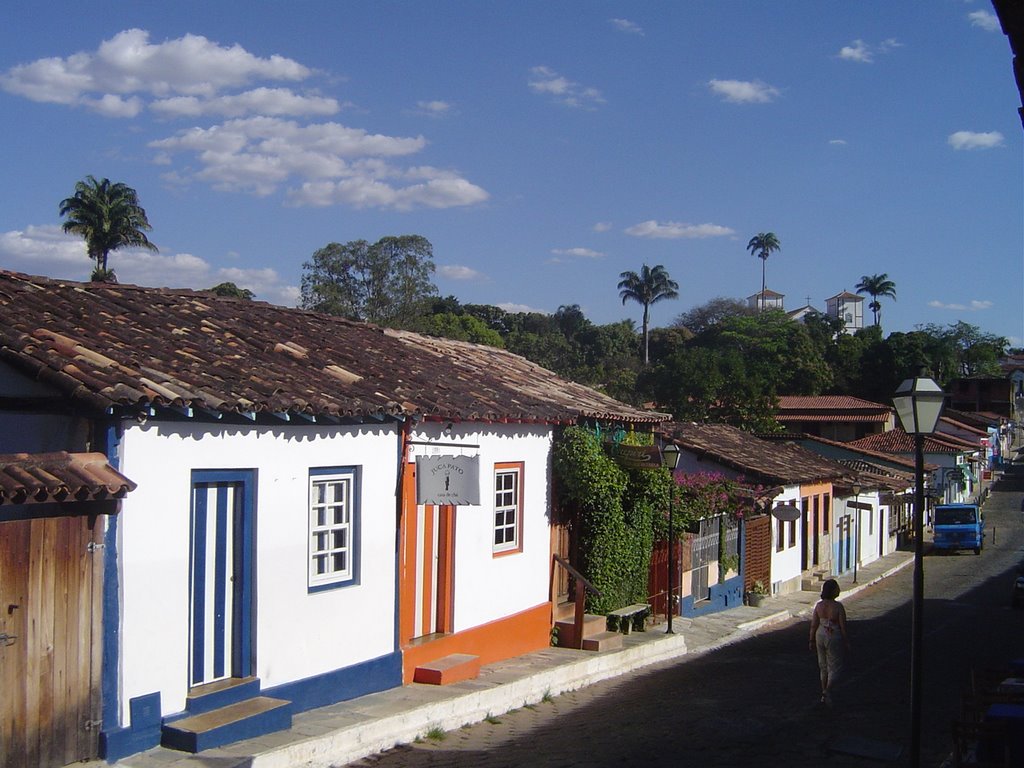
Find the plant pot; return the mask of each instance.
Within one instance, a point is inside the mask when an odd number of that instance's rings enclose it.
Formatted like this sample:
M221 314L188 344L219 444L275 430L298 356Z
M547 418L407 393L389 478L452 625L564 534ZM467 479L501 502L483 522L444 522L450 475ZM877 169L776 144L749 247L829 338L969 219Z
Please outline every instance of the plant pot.
M759 607L762 603L766 596L761 594L753 593L749 593L747 598L749 606L755 607Z

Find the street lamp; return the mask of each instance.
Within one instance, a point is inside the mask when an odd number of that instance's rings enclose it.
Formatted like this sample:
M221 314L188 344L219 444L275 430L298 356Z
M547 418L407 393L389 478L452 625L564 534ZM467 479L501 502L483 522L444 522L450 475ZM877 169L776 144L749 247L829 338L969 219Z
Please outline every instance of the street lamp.
M678 466L681 453L679 446L673 443L669 443L662 448L662 465L670 471L670 489L668 523L668 582L667 605L666 611L667 615L667 627L666 634L674 634L673 626L674 600L674 580L675 576L673 544L674 535L673 520L673 509L675 482L674 473Z
M934 431L941 413L944 400L944 393L935 381L922 375L915 378L904 380L897 389L893 401L899 420L906 433L914 436L915 454L915 508L914 533L915 539L914 562L911 660L911 766L920 766L922 685L923 654L922 650L923 628L923 593L924 585L923 562L923 524L925 497L924 492L924 454L923 447L924 435Z

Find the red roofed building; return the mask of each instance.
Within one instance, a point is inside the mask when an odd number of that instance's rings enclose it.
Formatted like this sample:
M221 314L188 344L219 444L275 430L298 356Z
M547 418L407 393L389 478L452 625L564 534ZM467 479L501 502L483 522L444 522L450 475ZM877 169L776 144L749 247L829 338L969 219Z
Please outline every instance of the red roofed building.
M890 406L844 395L823 395L819 396L780 396L776 420L790 433L811 435L841 442L848 442L868 436L892 430L895 424L893 411Z

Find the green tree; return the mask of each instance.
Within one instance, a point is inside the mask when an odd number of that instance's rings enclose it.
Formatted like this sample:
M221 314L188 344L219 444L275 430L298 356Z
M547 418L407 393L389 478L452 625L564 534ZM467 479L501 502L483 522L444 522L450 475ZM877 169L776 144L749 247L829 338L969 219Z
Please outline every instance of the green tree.
M881 303L877 300L881 297L896 298L896 290L895 283L889 279L887 273L882 273L870 276L864 275L856 287L857 293L866 293L872 297L869 307L873 313L875 326L880 325Z
M685 328L694 334L700 334L725 318L737 316L749 316L757 313L746 302L732 298L716 297L679 315L674 322L672 326Z
M762 232L751 238L747 245L747 249L751 254L756 256L762 260L762 283L760 297L760 308L762 312L764 308L764 295L766 291L766 263L771 253L781 250L781 244L778 238L774 232Z
M385 237L373 244L363 240L351 241L345 244L331 243L315 252L311 260L303 264L300 305L304 308L393 327L409 327L429 311L430 302L438 293L431 279L435 269L431 243L417 234L397 237Z
M88 254L95 264L91 280L98 281L116 282L116 276L113 270L108 269L108 256L112 251L126 247L142 247L154 251L159 250L144 234L152 229L145 211L141 206L135 190L120 182L111 182L105 178L98 180L91 175L76 183L74 195L60 202L59 215L65 218L62 229L67 233L79 235L85 240Z
M470 315L449 313L432 314L416 324L414 330L424 334L501 348L505 346L503 339L497 332L489 328L479 319Z
M1004 357L1009 343L1007 339L982 331L979 327L962 321L944 327L931 324L923 326L919 329L932 338L935 347L948 353L952 358L952 365L945 368L941 374L940 383L947 384L951 379L978 376L1003 376L998 360ZM938 372L934 363L931 370Z
M233 282L223 282L207 290L219 296L237 298L245 300L252 300L255 296L254 292L246 288L241 288Z
M651 268L644 264L639 274L632 271L621 272L618 285L619 295L624 306L629 299L643 305L642 329L643 345L643 361L645 365L649 363L649 311L651 305L660 301L678 297L678 283L672 280L662 264Z

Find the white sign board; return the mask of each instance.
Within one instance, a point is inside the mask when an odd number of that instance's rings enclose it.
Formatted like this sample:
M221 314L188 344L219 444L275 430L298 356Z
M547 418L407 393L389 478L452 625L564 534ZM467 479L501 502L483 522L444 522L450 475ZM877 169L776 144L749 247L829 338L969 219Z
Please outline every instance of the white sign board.
M421 456L416 458L416 504L457 505L480 505L479 457L459 456L445 456Z

